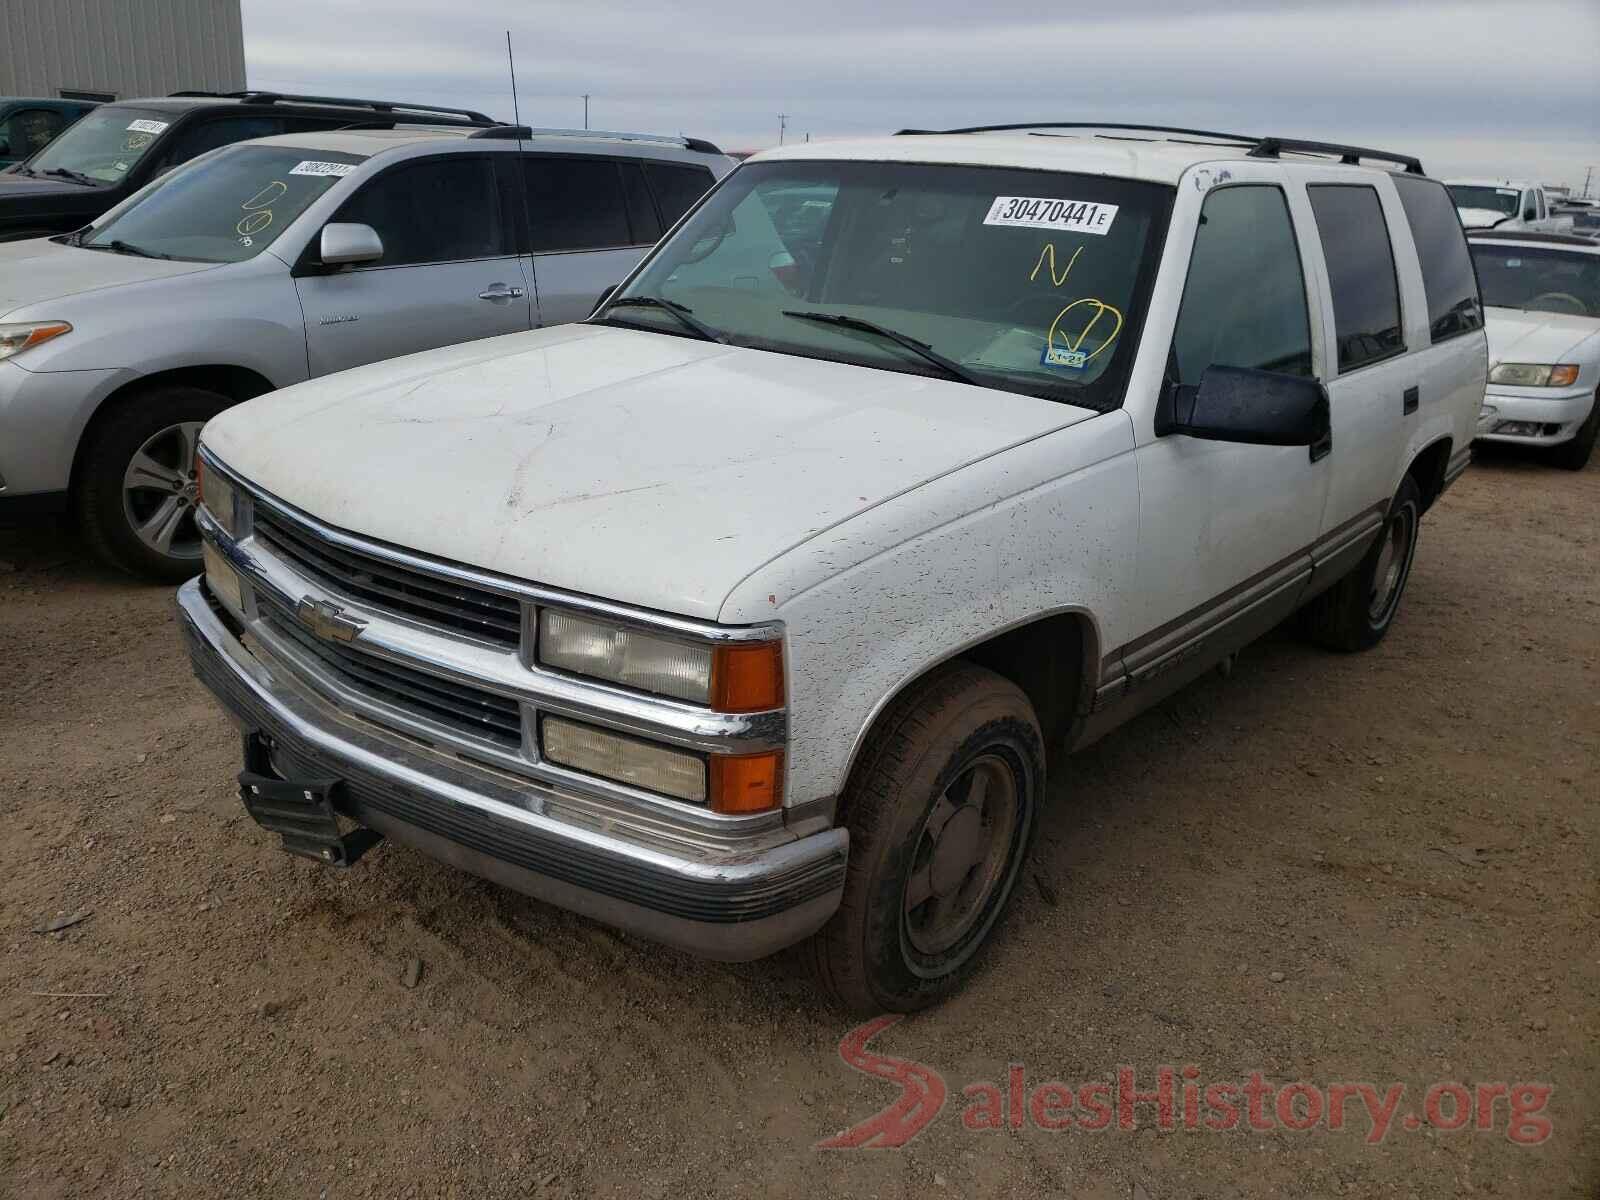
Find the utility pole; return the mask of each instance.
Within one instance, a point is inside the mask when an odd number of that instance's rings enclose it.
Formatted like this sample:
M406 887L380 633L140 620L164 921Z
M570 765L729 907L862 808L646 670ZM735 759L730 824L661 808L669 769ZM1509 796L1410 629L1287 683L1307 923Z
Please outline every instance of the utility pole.
M1590 183L1594 169L1592 165L1587 168L1586 173L1583 191L1583 196L1586 200L1590 195Z
M780 124L780 146L784 144L786 125L789 115L780 113L778 117Z
M583 129L589 130L589 106L590 94L585 93L582 97L584 104L584 110Z

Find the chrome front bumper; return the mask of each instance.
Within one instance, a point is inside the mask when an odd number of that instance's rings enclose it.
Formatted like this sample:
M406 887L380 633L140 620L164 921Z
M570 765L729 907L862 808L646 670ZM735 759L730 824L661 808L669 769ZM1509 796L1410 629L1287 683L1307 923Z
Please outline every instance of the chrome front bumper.
M340 778L353 819L426 854L544 901L709 958L736 962L765 956L815 933L839 906L843 888L849 835L836 827L802 837L780 828L756 838L696 836L640 819L605 814L588 798L487 766L479 766L342 713L298 684L293 676L250 652L197 578L178 592L179 622L196 674L242 727L270 739L274 770L290 778Z

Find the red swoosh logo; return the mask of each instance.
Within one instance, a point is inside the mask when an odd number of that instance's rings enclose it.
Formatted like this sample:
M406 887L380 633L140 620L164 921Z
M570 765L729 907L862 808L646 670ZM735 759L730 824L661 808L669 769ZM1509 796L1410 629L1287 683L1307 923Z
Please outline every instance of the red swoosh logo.
M860 1072L898 1085L902 1090L900 1097L873 1116L817 1144L817 1148L898 1148L911 1140L939 1115L946 1097L946 1085L939 1073L925 1064L875 1053L867 1050L867 1043L875 1036L902 1019L897 1013L877 1018L850 1031L839 1043L839 1055L847 1065Z

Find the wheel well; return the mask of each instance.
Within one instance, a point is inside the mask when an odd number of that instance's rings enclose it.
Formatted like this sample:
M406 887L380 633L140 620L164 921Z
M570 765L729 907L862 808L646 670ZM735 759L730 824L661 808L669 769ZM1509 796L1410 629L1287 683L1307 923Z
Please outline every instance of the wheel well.
M227 365L203 365L173 369L143 376L129 382L107 396L96 409L79 439L74 458L70 487L75 491L83 452L97 426L121 406L140 394L165 386L195 387L221 394L238 403L274 390L276 385L257 372L246 368Z
M1422 500L1421 509L1425 513L1443 489L1444 476L1450 458L1452 441L1447 438L1432 443L1417 454L1407 469L1407 473L1413 477L1421 494Z

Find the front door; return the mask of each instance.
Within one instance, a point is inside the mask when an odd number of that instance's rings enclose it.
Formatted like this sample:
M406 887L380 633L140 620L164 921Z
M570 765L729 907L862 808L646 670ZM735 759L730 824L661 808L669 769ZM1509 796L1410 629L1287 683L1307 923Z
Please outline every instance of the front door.
M1138 591L1144 610L1141 637L1121 648L1122 666L1134 691L1158 677L1175 678L1180 664L1206 661L1264 631L1294 608L1310 575L1310 549L1318 533L1331 472L1326 448L1260 446L1197 439L1180 435L1157 437L1141 414L1135 430L1140 497ZM1306 282L1309 271L1300 251L1279 170L1241 163L1228 168L1231 181L1205 190L1195 217L1195 192L1181 187L1172 236L1193 228L1193 248L1168 360L1168 383L1197 384L1211 364L1313 376L1318 372Z
M530 290L506 229L489 156L456 154L401 163L378 174L343 205L333 220L368 224L377 231L385 247L378 263L330 273L303 275L296 279L305 321L310 375L317 376L389 357L531 328Z

